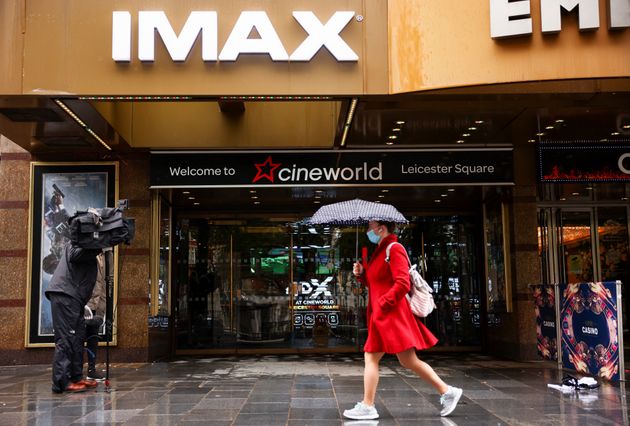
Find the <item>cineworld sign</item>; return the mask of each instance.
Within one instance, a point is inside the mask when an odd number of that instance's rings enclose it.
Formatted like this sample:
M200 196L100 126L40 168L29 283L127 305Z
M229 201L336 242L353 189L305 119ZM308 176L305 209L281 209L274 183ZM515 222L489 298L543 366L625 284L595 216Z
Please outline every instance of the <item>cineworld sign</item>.
M490 0L491 38L498 38L511 37L533 34L533 25L531 15L531 2L536 1L540 2L541 31L544 35L561 32L561 20L563 11L577 13L580 31L593 31L600 28L600 0ZM608 21L608 29L615 30L630 27L630 0L606 0Z
M340 33L355 16L355 11L337 11L324 23L311 11L293 11L292 16L306 36L302 43L289 55L266 12L262 11L245 11L241 12L220 52L218 44L218 15L216 11L192 11L178 35L177 35L164 11L139 11L137 20L138 60L145 62L153 62L155 58L155 43L156 33L160 36L169 54L173 61L185 61L200 33L202 61L236 61L240 54L266 54L274 61L309 62L321 48L325 47L336 60L342 62L356 62L360 58L343 39ZM117 62L129 62L132 58L132 17L130 11L114 11L112 18L112 59ZM249 38L254 29L258 33L259 38Z
M221 152L195 151L156 151L151 153L151 166L150 179L152 188L215 187L282 187L303 186L310 187L361 186L414 186L448 184L458 185L513 185L513 153L511 148L479 149L462 149L390 150L383 152L373 150L315 151L253 151L245 152L225 151Z

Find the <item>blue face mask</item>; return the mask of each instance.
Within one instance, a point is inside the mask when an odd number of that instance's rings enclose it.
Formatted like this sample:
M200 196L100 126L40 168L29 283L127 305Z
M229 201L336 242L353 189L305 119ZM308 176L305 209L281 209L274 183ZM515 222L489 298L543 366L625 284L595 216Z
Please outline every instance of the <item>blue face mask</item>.
M376 244L380 241L381 237L382 236L377 235L373 230L369 230L367 233L367 236L370 242Z

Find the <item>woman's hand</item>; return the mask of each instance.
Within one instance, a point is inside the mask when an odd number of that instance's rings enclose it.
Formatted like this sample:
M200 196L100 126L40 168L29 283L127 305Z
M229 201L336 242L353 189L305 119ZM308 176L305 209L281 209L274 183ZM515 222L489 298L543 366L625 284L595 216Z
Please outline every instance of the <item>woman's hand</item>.
M364 269L361 263L357 262L355 262L353 266L353 274L356 276L360 276L363 274L364 270Z

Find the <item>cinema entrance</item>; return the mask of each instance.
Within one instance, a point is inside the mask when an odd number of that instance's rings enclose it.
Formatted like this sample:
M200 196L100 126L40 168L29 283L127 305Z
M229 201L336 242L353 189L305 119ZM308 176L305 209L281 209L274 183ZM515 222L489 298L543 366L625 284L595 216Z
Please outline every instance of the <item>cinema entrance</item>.
M434 289L437 309L425 322L440 340L439 348L454 350L481 350L486 318L486 244L495 237L485 231L484 220L490 220L490 205L498 199L501 185L442 183L462 172L496 173L492 180L510 180L510 151L482 152L482 159L474 151L455 153L428 149L424 152L332 152L208 153L173 155L154 154L152 165L161 202L169 211L161 217L171 222L163 227L163 265L170 265L170 298L173 352L178 355L216 353L358 352L365 343L368 290L357 282L351 272L356 256L366 260L375 248L366 237L364 227L312 226L307 219L322 205L356 198L393 204L411 221L398 232L414 264L426 264L425 277ZM292 184L288 181L318 179L320 174L333 182ZM425 180L424 184L414 184L413 180ZM470 179L490 179L480 175Z

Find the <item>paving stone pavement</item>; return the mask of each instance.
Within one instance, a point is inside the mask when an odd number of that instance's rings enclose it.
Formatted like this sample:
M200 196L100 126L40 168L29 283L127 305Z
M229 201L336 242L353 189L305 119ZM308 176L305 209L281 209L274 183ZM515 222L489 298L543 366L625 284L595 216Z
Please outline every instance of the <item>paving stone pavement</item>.
M112 389L107 393L101 384L96 390L80 393L55 395L50 390L50 365L0 367L0 425L34 425L105 424L141 426L146 425L255 425L346 426L435 425L613 425L629 424L626 392L630 387L605 383L599 389L566 395L547 388L547 383L559 383L563 374L551 364L540 362L522 363L499 360L481 355L463 354L423 354L423 358L433 366L446 382L464 389L464 395L454 413L448 418L439 418L439 398L435 391L411 373L398 365L393 356L383 359L376 404L380 417L378 421L344 421L341 413L362 398L363 359L361 354L262 356L181 359L175 362L144 364L114 364L111 370Z

